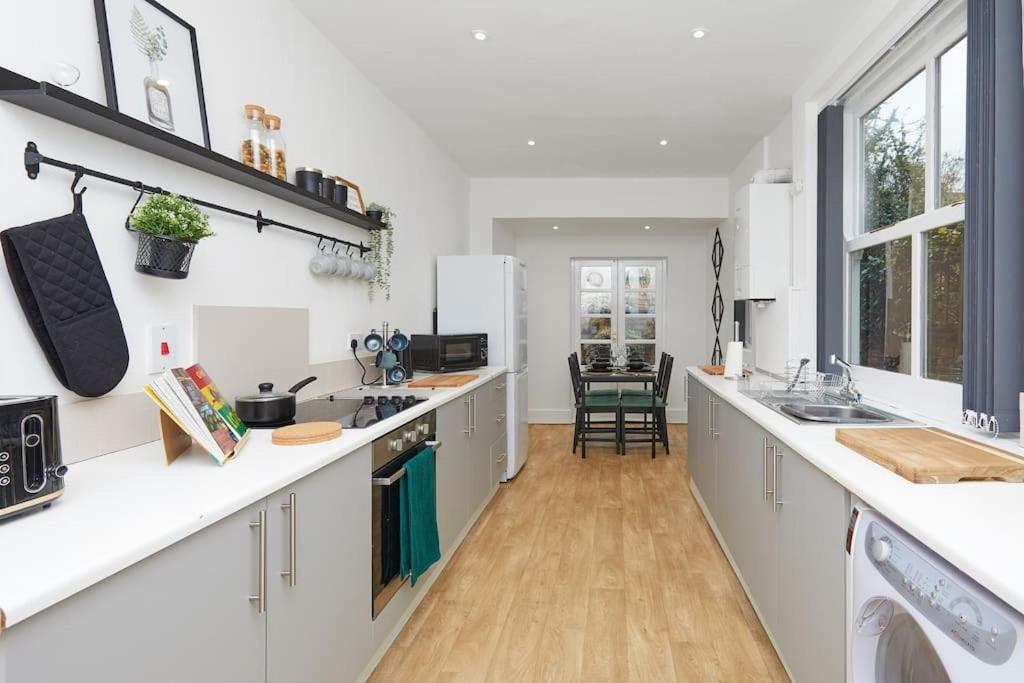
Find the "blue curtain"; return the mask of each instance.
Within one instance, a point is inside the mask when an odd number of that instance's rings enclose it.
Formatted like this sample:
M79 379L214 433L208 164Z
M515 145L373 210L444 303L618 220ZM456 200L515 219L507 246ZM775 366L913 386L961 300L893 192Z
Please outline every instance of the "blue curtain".
M968 51L965 256L964 279L964 349L963 406L998 418L1001 431L1019 431L1019 393L1024 390L1024 72L1022 68L1021 3L1002 0L968 0Z

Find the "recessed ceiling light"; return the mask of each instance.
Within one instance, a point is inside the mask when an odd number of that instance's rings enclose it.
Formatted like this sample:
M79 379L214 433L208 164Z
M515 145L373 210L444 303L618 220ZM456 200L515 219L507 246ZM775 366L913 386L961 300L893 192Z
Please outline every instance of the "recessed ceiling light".
M476 41L484 41L488 39L488 35L487 32L481 29L476 29L471 32L473 37Z
M703 28L696 28L692 30L691 34L694 39L700 39L704 38L707 34L707 30Z
M662 146L667 146L668 144L668 140L666 139L662 139L659 141L659 145Z
M651 226L649 225L645 225L644 228L644 230L650 230L651 228Z
M552 229L557 231L559 228L559 226L558 225L554 225L553 227L552 225Z
M530 140L527 141L527 145L532 147L533 146L537 145L536 144L535 140L530 139Z

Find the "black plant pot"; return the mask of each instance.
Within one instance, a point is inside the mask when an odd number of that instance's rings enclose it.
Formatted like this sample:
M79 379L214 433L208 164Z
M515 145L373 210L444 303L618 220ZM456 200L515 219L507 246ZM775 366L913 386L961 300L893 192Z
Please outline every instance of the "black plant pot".
M183 279L187 277L192 256L197 243L171 237L138 232L139 238L135 270L141 273L169 279Z
M369 220L379 223L383 223L383 212L379 210L371 210L366 210L366 215Z

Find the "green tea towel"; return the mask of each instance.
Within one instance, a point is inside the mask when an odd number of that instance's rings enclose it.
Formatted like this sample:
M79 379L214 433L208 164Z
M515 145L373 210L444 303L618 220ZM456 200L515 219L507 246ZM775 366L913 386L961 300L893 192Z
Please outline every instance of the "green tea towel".
M402 576L411 571L411 583L415 586L417 580L432 564L440 559L440 553L435 493L436 488L435 473L435 450L428 447L405 463L406 476L399 480L400 512L400 568Z

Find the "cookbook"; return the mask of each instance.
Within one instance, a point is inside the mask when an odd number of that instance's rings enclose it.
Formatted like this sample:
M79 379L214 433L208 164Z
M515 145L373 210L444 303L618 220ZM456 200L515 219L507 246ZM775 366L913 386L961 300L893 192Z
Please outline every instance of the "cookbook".
M154 378L150 384L144 387L145 392L176 425L196 443L209 453L215 462L222 465L235 456L247 440L247 427L238 417L234 410L223 398L213 381L201 366L197 364L187 368L173 368Z

